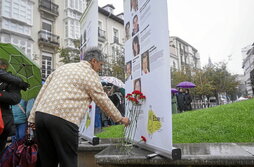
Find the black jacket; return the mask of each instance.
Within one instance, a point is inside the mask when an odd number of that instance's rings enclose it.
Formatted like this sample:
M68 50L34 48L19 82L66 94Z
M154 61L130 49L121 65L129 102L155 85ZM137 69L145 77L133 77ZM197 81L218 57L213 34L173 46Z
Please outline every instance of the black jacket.
M18 86L23 83L23 80L20 78L11 74L12 73L7 72L4 70L0 69L0 83L3 82L7 82L5 83L12 84Z
M10 136L15 134L15 128L14 124L12 111L11 109L11 105L15 105L19 103L21 99L20 87L19 89L19 87L12 84L10 84L6 82L1 82L0 80L0 105L2 112L3 122L4 120L5 126L4 131L2 135L5 135ZM7 77L6 79L9 80L7 79L11 80L12 79Z

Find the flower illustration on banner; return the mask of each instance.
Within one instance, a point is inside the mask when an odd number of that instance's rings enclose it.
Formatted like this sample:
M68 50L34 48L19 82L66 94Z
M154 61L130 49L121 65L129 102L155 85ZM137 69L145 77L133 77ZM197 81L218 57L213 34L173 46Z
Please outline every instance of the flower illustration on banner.
M87 114L86 121L86 125L85 123L87 129L89 127L91 123L91 119L89 114L92 110L92 105L89 105L88 110L89 111L85 113Z
M151 108L151 107L150 105L150 110L148 112L148 124L147 126L148 130L148 134L151 135L157 131L161 128L161 124L160 119L156 116L154 112Z
M143 103L144 103L146 99L146 95L145 97L142 92L136 90L131 93L129 93L126 95L127 103L126 102L127 107L127 111L126 115L129 119L130 121L130 125L125 128L125 131L126 143L133 143L137 127L137 124L138 118L141 112L141 108Z

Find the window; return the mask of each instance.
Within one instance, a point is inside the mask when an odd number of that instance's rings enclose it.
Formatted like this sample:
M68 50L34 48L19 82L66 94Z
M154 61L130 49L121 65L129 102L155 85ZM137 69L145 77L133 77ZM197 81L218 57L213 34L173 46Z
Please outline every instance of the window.
M42 29L48 32L52 32L52 22L47 20L42 20Z
M45 79L51 74L52 70L52 56L53 58L52 54L43 52L42 55L42 78Z
M119 43L119 33L118 29L114 28L113 29L113 39L114 43Z
M99 29L103 30L102 29L102 21L98 21L98 25Z

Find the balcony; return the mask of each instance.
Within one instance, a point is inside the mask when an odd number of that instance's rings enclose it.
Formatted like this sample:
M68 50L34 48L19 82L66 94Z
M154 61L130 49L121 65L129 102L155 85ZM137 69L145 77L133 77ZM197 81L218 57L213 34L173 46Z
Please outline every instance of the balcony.
M59 14L58 9L58 5L55 4L50 1L46 0L40 0L39 3L39 9L42 11L54 16L55 17L57 17Z
M59 45L59 36L55 35L50 32L49 32L42 30L38 32L39 39L38 37L39 46L40 45L44 45L52 47L58 47Z
M106 41L106 31L102 30L103 29L98 28L98 35L99 41L104 42Z

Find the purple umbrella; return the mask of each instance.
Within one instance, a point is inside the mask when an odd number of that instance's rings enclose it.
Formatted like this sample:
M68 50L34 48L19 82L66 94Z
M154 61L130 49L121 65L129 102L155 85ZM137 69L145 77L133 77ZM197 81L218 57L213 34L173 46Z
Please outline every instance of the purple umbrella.
M178 93L178 90L175 88L171 88L171 93Z
M192 82L184 81L185 82L181 82L177 85L176 86L180 88L193 88L197 86L193 83Z

